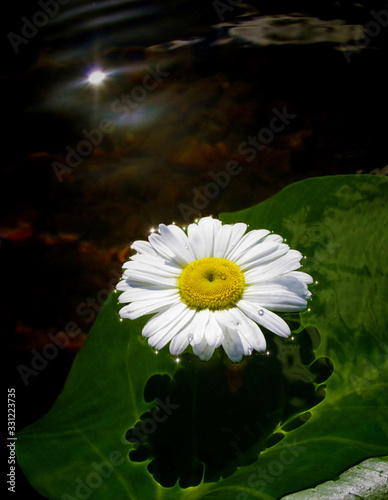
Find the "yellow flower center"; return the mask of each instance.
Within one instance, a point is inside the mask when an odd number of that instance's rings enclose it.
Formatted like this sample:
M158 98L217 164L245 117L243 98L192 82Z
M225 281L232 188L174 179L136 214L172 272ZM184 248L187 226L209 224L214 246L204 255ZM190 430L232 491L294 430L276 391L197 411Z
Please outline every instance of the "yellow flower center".
M245 286L245 282L244 275L238 265L224 258L207 257L192 262L185 266L179 278L177 283L181 299L188 307L196 309L209 309L214 310L230 308L235 306L242 296Z

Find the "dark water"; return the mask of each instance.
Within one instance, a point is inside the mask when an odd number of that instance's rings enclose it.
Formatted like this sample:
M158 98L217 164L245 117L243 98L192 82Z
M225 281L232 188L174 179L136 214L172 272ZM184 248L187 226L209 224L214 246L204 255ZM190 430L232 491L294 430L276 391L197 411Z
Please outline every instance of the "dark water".
M6 44L2 72L4 111L3 122L1 240L1 273L8 292L1 304L3 331L12 349L9 383L18 389L19 429L48 411L63 384L71 364L110 289L115 285L132 240L147 238L150 228L162 222L188 223L198 216L241 209L263 201L290 183L312 176L367 172L387 166L387 78L386 74L388 21L379 11L388 7L384 2L294 2L291 8L287 2L136 1L50 1L10 4L3 40ZM30 369L36 352L41 355L51 333L61 332L72 321L82 332L42 368L22 379L17 369L21 364ZM97 68L107 75L101 85L92 85L87 78ZM240 167L231 173L230 162Z

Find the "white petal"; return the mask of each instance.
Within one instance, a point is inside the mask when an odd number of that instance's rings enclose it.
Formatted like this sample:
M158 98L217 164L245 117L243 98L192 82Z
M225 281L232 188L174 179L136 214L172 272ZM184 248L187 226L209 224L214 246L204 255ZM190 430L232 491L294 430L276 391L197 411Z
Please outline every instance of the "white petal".
M230 239L232 235L233 230L231 225L224 225L220 227L217 233L217 237L215 238L213 256L220 258L224 258L229 250L230 246Z
M237 258L240 257L253 247L257 247L258 243L270 232L267 230L253 230L244 235L231 251L228 252L228 258L231 260L236 261Z
M244 273L245 280L248 285L262 282L295 270L301 267L300 260L303 256L297 250L289 250L287 254L269 263L250 269Z
M279 235L275 234L269 234L266 239L267 240L276 243L281 243L283 242L283 238Z
M239 333L239 331L235 330L229 330L231 337L232 340L235 344L237 348L243 355L248 356L251 354L253 349L251 345L247 341L244 336Z
M126 280L121 280L121 281L117 283L116 288L119 291L126 291L130 286L127 282Z
M228 252L225 254L225 258L226 258L230 259L230 255L234 252L235 247L240 243L241 239L246 231L248 226L244 223L239 222L241 223L232 224L232 233L230 239Z
M299 295L281 286L272 284L270 285L255 285L247 288L243 295L243 299L249 301L260 304L262 306L277 311L297 311L305 309L307 305L307 301L304 297L305 293Z
M136 240L138 241L133 242L131 246L131 248L135 250L140 254L142 254L157 255L155 251L149 242L140 240Z
M224 334L224 340L222 344L223 347L225 351L228 356L233 362L240 362L243 356L239 349L237 347L236 343L233 341L228 329L225 329Z
M167 325L149 337L148 344L156 349L161 349L177 335L181 331L190 323L196 311L186 308Z
M277 315L265 308L257 305L246 300L243 299L238 302L237 307L249 317L259 324L263 326L274 333L282 337L288 337L291 333L290 329L286 322L281 318Z
M206 217L201 219L198 223L198 227L201 232L205 245L206 251L206 257L213 256L214 248L214 243L217 233L221 226L221 222L217 219L214 219L210 217Z
M305 273L299 273L296 275L292 272L274 278L270 280L247 287L246 291L248 294L251 290L254 291L258 291L266 289L269 294L271 289L273 286L274 292L279 290L281 288L293 293L294 293L303 298L307 298L310 294L310 293L306 284L299 275Z
M119 312L120 316L123 318L135 319L144 315L151 314L158 312L177 303L180 299L180 297L176 298L172 297L166 297L163 299L151 299L133 302L123 307Z
M211 311L205 309L197 312L190 326L191 330L190 332L193 336L193 337L190 343L194 345L201 343L204 339L205 331L210 320Z
M208 256L205 241L202 236L201 231L196 223L194 223L189 225L187 229L188 237L192 251L194 254L196 259L201 259Z
M258 325L246 315L240 310L240 309L236 308L231 310L234 317L237 332L244 338L246 342L251 348L256 350L261 351L265 350L266 346L266 341L264 336Z
M178 333L171 341L169 348L171 354L175 356L179 355L186 349L190 342L189 339L191 324L187 324L185 328Z
M172 249L167 246L159 234L154 233L149 236L149 240L152 246L159 256L160 256L165 260L171 262L179 267L183 267L186 263L184 259L176 258L176 256Z
M131 284L156 285L157 287L164 288L176 288L176 278L169 278L161 276L155 275L150 274L149 272L145 272L137 270L132 270L130 271L126 271L123 275L130 285Z
M184 265L195 260L195 256L191 250L188 238L184 231L176 225L168 225L160 224L159 229L160 235L164 244L173 252L176 257L176 261Z
M237 263L242 270L247 270L272 261L281 257L286 254L289 250L288 246L283 244L282 245L264 242L251 249L241 256L234 261Z
M209 360L214 352L215 348L207 345L206 340L204 340L199 344L193 346L193 350L194 354L198 355L200 359L205 361Z
M135 301L139 301L152 299L155 300L166 299L164 298L169 297L172 299L179 299L179 293L177 290L169 288L167 289L154 289L150 290L149 288L134 287L130 286L119 297L119 302L123 303Z
M126 263L126 268L122 275L126 280L132 281L148 283L173 285L176 286L176 280L178 276L174 268L166 265L160 265L158 268L153 265L147 264L140 262L130 261Z
M215 348L222 344L223 338L223 330L218 321L217 320L217 313L220 311L215 311L210 313L210 317L209 322L205 330L205 338L209 346Z
M180 274L182 270L182 268L176 265L170 261L165 260L159 256L155 256L147 254L136 254L131 257L131 261L126 262L123 266L123 268L128 268L130 262L142 263L143 264L155 267L157 269L163 269L164 272L169 273L176 276Z
M160 330L167 327L182 313L187 309L186 305L179 301L179 302L166 310L160 312L151 318L146 324L143 329L142 333L144 337L149 337L153 335Z
M313 278L308 274L303 272L297 271L293 271L289 273L288 276L292 276L295 277L303 282L303 283L308 284L313 283Z

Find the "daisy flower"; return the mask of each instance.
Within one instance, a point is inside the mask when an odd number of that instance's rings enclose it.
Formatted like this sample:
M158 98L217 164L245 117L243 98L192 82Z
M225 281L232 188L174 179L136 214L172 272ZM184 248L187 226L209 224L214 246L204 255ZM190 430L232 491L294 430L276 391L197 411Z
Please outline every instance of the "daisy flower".
M117 284L117 289L123 292L118 299L122 303L128 303L119 312L122 318L135 319L142 316L156 313L144 326L142 333L148 340L149 345L158 350L170 343L170 353L177 356L191 344L194 353L204 360L210 359L215 349L221 345L229 358L236 363L255 351L265 351L266 343L261 326L282 337L288 337L291 332L286 322L272 311L299 311L305 309L311 295L306 286L314 280L308 274L298 271L302 254L283 243L283 238L264 229L248 231L245 223L223 224L217 219L205 217L187 227L187 232L176 226L160 224L158 230L149 235L148 241L135 241L131 247L137 252L124 266L123 280Z

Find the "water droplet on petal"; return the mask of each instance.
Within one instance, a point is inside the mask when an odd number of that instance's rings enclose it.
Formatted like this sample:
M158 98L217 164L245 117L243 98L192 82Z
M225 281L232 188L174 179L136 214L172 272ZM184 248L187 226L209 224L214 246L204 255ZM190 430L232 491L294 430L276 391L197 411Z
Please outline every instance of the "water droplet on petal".
M191 343L194 337L194 335L190 333L189 335L188 333L188 337L187 337L189 342Z
M250 347L248 349L248 355L251 355L253 351L253 349L254 348Z
M188 244L187 246L186 244L185 247L188 251L189 247Z
M258 312L259 315L262 316L264 315L264 310L263 309L259 309Z

